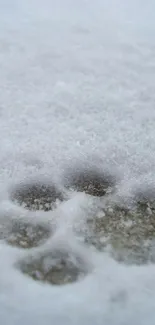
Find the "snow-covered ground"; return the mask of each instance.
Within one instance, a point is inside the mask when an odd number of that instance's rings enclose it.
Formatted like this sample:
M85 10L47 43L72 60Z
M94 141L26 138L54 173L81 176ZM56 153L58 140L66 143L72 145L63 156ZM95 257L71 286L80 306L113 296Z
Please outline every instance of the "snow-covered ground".
M30 176L40 178L47 177L61 183L63 173L76 162L94 163L107 166L121 179L121 186L123 194L139 183L143 186L155 182L155 25L155 1L139 0L0 0L0 218L4 222L18 216L30 217L34 214L20 208L11 202L8 195L11 187ZM105 254L96 252L82 245L72 233L69 226L77 217L81 217L89 204L84 194L75 194L70 200L61 204L56 211L45 213L38 212L35 217L49 219L58 216L59 222L58 232L54 238L54 246L62 242L68 245L82 254L86 263L91 264L90 271L82 280L73 284L61 286L53 286L36 282L22 274L14 265L21 257L25 258L26 251L11 247L1 240L0 247L0 323L4 325L51 325L131 325L155 325L155 265L133 266L121 265ZM47 245L53 245L52 241Z

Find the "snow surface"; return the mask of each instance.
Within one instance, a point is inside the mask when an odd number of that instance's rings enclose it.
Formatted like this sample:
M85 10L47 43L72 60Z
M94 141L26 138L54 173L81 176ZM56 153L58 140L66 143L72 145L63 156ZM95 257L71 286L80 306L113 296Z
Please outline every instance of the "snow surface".
M155 36L155 2L140 0L17 0L0 0L0 218L5 220L22 215L26 218L32 214L12 204L8 196L11 186L28 177L54 177L59 184L67 166L72 166L75 161L91 161L108 166L119 175L124 193L137 184L155 183L155 107ZM1 268L0 273L0 323L4 325L80 325L147 325L155 325L155 283L154 279L155 265L137 266L120 265L105 254L98 253L82 246L73 235L69 226L77 216L81 216L85 213L87 202L85 195L76 195L67 202L62 204L55 213L47 213L49 219L59 214L59 226L55 241L61 241L80 251L85 255L86 262L91 263L93 267L84 279L74 284L57 287L38 283L25 276L15 268L14 263L27 253L1 242L0 247Z

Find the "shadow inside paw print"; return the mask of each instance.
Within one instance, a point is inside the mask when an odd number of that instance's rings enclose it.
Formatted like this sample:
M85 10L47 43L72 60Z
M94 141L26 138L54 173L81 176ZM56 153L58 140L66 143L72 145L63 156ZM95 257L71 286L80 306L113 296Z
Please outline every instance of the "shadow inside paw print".
M8 244L22 248L26 248L24 249L35 247L40 245L44 243L50 236L52 232L49 226L48 225L38 224L32 224L27 222L15 221L12 226L7 239L6 240Z
M22 184L18 185L12 192L11 195L11 199L21 205L30 210L42 210L47 211L51 210L55 208L58 201L62 201L64 200L64 196L62 192L57 188L55 184L45 184L38 182L34 183L32 183Z
M65 180L65 186L79 192L84 192L89 195L101 197L108 193L112 191L115 185L115 180L113 176L107 173L102 172L98 170L87 168L79 170L78 169L74 170L73 170L66 175Z
M47 282L54 285L60 285L65 284L72 283L76 281L87 273L87 269L84 262L80 257L68 252L61 250L61 251L57 249L53 251L42 254L36 257L31 256L27 260L23 260L18 263L18 266L23 273L28 275L34 279L40 281Z

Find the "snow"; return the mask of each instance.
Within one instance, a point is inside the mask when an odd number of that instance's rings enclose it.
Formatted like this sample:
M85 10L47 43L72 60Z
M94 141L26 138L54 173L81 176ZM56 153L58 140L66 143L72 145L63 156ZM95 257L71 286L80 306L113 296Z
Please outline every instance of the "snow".
M9 191L13 185L29 177L50 177L60 183L67 167L72 167L75 162L94 163L107 166L120 177L123 195L139 184L154 184L155 180L155 140L155 94L154 90L155 78L155 5L154 1L126 0L88 0L0 0L0 171L0 218L6 220L23 215L24 218L31 217L32 213L16 206L9 200ZM90 207L84 194L75 196L63 204L56 211L46 213L45 220L58 217L58 231L55 240L59 242L63 237L70 246L77 247L93 265L93 270L82 280L74 284L57 287L36 282L22 274L15 266L16 261L26 255L25 251L8 246L4 242L0 243L1 270L0 275L0 320L2 324L11 325L27 324L48 325L52 324L61 325L115 325L155 325L155 304L154 265L136 266L121 265L113 260L108 255L99 253L83 246L73 235L69 225L74 223L76 217L82 218ZM34 217L44 218L38 211Z

